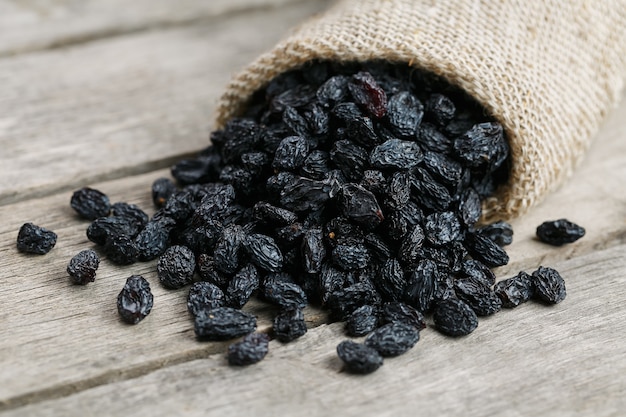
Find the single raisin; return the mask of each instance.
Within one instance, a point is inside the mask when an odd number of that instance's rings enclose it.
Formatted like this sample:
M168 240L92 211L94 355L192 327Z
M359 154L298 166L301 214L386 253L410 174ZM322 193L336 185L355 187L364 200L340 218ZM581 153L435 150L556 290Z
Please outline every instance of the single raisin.
M17 240L17 248L20 252L43 255L48 253L55 245L57 240L57 234L45 228L35 225L32 223L24 223L21 227L18 233Z
M438 302L433 313L433 318L436 328L442 333L449 336L463 336L468 334L475 330L478 325L478 320L476 314L468 304L456 298L448 298L448 299Z
M228 361L231 366L247 366L261 361L267 354L269 350L269 336L263 333L252 333L244 337L242 341L230 345L228 349Z
M73 209L78 213L80 217L90 220L94 220L100 217L104 217L109 215L111 207L109 199L105 194L98 190L86 187L84 187L74 192L71 198L70 204Z
M80 285L84 285L95 280L96 271L99 266L99 258L95 251L91 249L87 249L79 252L70 261L67 267L67 272L69 275L72 283Z
M117 300L117 306L119 314L122 320L130 324L137 324L149 314L153 306L153 298L148 281L141 276L133 275L127 279L125 286L119 294Z
M566 296L566 290L564 280L558 272L552 268L540 266L537 270L532 273L532 277L534 290L534 297L548 304L557 304L564 300Z
M184 246L175 245L170 247L159 258L157 265L157 271L160 282L165 288L172 289L177 289L189 284L192 282L195 269L195 256L191 250Z
M361 374L368 374L373 372L382 366L383 362L383 357L374 349L368 346L351 341L342 341L337 347L337 353L339 357L344 363L346 370L352 373Z
M536 234L539 240L550 245L559 246L577 241L585 235L585 229L572 222L571 222L566 219L558 219L560 220L546 221L536 228Z

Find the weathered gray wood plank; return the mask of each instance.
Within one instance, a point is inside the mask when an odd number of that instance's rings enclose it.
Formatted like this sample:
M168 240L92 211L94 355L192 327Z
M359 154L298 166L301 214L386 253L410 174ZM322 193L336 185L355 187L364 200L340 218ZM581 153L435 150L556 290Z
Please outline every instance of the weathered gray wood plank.
M6 416L38 415L43 416L103 415L204 416L278 415L323 416L329 415L356 416L462 415L467 416L621 416L626 405L626 345L623 338L626 328L624 304L626 297L626 246L619 246L556 264L567 281L568 295L565 301L555 306L546 306L532 302L483 320L473 334L459 339L447 338L428 328L421 333L421 339L417 346L401 357L386 359L382 368L370 376L354 376L341 372L341 365L335 354L335 347L343 338L341 324L324 325L309 331L305 337L287 346L271 341L269 354L262 363L243 369L229 368L221 354L160 370L139 378L94 388L65 398L40 403L6 412Z
M153 31L109 39L69 48L19 56L0 60L0 171L0 205L77 186L82 182L123 176L169 165L173 157L197 151L207 146L215 103L232 73L278 40L287 29L324 7L325 1L308 1L269 10L256 10L183 28Z
M133 1L113 0L102 1L92 0L79 1L65 0L47 1L25 0L0 0L0 56L5 56L80 43L96 39L151 29L182 25L209 19L218 18L227 14L254 9L284 6L299 0L179 0L174 2L166 0L137 0Z

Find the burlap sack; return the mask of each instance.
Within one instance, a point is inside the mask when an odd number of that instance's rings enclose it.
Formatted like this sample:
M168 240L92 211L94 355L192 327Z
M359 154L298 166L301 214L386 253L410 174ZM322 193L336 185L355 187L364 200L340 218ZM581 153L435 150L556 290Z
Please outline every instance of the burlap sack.
M286 39L235 76L221 100L218 112L218 126L241 112L251 94L279 74L314 59L346 61L380 59L403 62L437 74L464 89L481 103L504 127L511 145L512 159L510 181L499 189L494 197L485 202L485 218L510 218L523 214L569 175L580 160L607 113L620 99L626 74L626 0L342 0L324 14L305 23Z

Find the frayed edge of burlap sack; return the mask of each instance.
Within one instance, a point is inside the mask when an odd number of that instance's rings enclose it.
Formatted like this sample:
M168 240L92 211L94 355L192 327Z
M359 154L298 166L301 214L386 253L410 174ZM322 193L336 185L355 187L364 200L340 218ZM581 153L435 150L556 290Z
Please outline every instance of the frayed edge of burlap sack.
M298 28L286 39L249 65L230 82L219 104L217 120L218 127L242 112L253 93L266 85L275 76L313 60L362 61L380 59L403 63L437 74L475 98L489 114L503 125L511 147L511 168L509 182L498 189L495 195L484 202L483 220L508 219L521 215L567 178L581 160L594 135L609 112L620 100L626 74L626 0L529 0L523 1L461 0L345 0L337 3L325 13L310 20Z

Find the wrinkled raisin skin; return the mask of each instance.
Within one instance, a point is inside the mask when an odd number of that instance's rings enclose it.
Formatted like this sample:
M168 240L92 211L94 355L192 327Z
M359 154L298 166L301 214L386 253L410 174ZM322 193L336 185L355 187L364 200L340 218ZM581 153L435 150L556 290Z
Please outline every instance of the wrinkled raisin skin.
M263 359L267 354L269 350L269 338L266 334L260 333L253 333L248 335L241 341L230 345L228 349L228 361L231 366L246 366L257 363Z
M383 363L383 357L374 349L365 345L350 341L342 341L337 347L337 353L339 357L344 363L346 370L352 373L359 374L368 374L377 370Z
M70 204L73 209L77 212L79 216L88 220L94 220L100 217L104 217L108 215L111 209L111 205L109 199L105 194L98 190L86 187L84 187L74 192L71 198Z
M478 320L476 315L469 305L460 300L454 298L450 298L438 303L434 310L433 319L437 330L446 335L455 337L467 335L474 331L478 325Z
M79 285L84 285L95 280L96 271L99 266L99 258L95 251L91 249L87 249L80 252L71 259L66 269L72 283Z
M123 321L129 324L137 324L147 316L151 311L153 304L153 296L151 292L149 283L141 276L133 275L127 279L125 286L119 294L117 300L117 306L119 314Z
M32 223L24 223L21 227L18 233L17 242L17 248L20 252L41 255L47 254L55 245L57 240L57 234L45 228L35 225Z
M577 241L585 235L585 229L572 222L571 222L566 219L558 219L560 220L547 221L538 226L536 230L536 234L539 240L545 243L555 246L560 246Z

